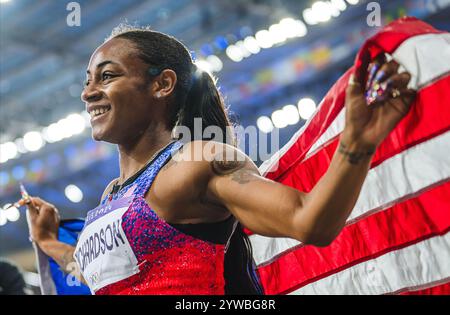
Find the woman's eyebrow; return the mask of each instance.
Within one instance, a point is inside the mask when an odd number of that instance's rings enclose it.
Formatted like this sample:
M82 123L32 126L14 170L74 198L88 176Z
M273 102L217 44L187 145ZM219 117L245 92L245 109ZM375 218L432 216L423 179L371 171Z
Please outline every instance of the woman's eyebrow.
M107 64L114 64L118 65L119 64L115 62L110 60L107 60L103 61L96 65L96 69L100 68L106 65ZM90 71L88 70L85 72L88 74L90 74Z

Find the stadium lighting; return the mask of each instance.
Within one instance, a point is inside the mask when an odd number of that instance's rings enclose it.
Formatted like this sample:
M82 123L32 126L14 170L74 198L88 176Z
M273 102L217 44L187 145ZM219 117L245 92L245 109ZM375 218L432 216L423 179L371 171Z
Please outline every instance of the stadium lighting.
M308 8L304 10L302 15L306 23L310 25L314 25L318 24L318 22L315 17L314 13L311 8Z
M331 0L331 5L335 8L341 11L344 11L347 7L347 6L344 0Z
M89 114L86 110L85 110L81 112L81 115L84 119L85 123L85 127L91 127L90 120L91 118Z
M234 45L240 49L243 57L245 58L249 57L252 53L248 50L247 49L245 46L243 41L239 41L234 44Z
M47 127L43 129L42 134L44 138L47 142L52 143L59 141L63 139L63 136L58 127L57 123L53 123Z
M285 128L288 124L289 119L286 115L286 113L282 110L277 110L273 112L271 117L272 119L272 121L275 127L281 129L281 128Z
M358 4L359 2L359 0L346 0L349 4L354 5Z
M249 36L244 39L244 44L245 48L253 54L256 54L260 52L261 51L261 47L258 45L258 41L252 36Z
M73 113L73 114L68 115L66 119L67 127L70 131L70 136L74 135L79 134L83 132L85 128L85 124L84 119L81 115L77 113Z
M233 61L238 62L242 61L244 57L243 58L242 52L239 48L234 45L231 45L227 47L226 52L227 56Z
M219 58L215 55L211 55L207 57L206 60L211 66L212 71L215 72L220 72L223 68L223 63L220 58Z
M258 45L262 48L266 48L264 49L271 48L274 44L274 40L271 33L267 30L260 30L262 31L258 31L255 35L255 40L256 38Z
M269 117L265 116L262 116L257 119L257 126L261 131L265 133L271 133L274 127L272 121Z
M341 11L330 3L329 5L330 13L331 17L338 17L340 15Z
M78 113L73 113L55 123L53 123L46 127L40 132L35 131L29 132L22 138L18 138L11 142L0 144L0 163L4 163L8 160L17 157L22 153L26 153L29 151L36 151L45 145L46 142L53 143L61 140L65 138L68 138L81 133L88 127L90 127L90 115L85 111ZM211 63L218 69L223 66L220 60L215 56L210 56ZM216 57L215 63L211 61Z
M68 138L72 136L72 133L71 126L67 118L62 118L64 119L60 119L56 124L56 127L58 131L61 135L63 139L66 138Z
M326 22L331 19L331 15L332 11L328 2L318 1L313 4L311 8L314 16L314 19L318 22Z
M10 1L11 0L0 0L0 3L6 3Z
M308 31L306 25L301 21L300 20L296 20L296 33L297 37L302 37L306 35Z
M305 36L307 34L307 30L306 26L303 22L299 20L295 20L291 18L286 18L281 20L279 24L288 38L301 37Z
M284 42L287 40L287 36L288 30L281 25L279 24L274 24L269 27L269 32L271 35L275 44L283 43Z
M315 111L316 109L316 103L310 98L304 98L298 101L298 110L301 118L305 120L309 119Z
M18 156L18 152L16 144L12 142L7 142L5 143L0 145L0 163L3 163Z
M31 131L31 132L26 133L23 138L24 147L29 151L36 151L40 149L44 144L44 141L42 137L40 132L35 131Z
M205 60L198 59L200 60L195 61L196 66L201 70L207 72L211 74L212 72L212 67L210 63Z
M9 208L5 210L4 209L4 214L7 220L13 222L17 221L20 217L20 213L18 209L14 206Z
M68 185L65 189L65 194L68 199L73 202L76 203L80 202L83 198L83 194L81 190L75 185L71 184L72 185Z
M287 105L282 108L283 112L284 110L285 115L287 118L287 123L290 125L294 125L298 123L300 119L299 114L299 112L296 106L294 105Z
M2 209L9 205L5 205L1 210L0 208L0 226L2 226L6 224L8 220L7 219L5 213L6 212Z
M18 152L23 154L24 153L28 152L25 147L23 142L23 138L18 138L13 142L16 144L17 150Z

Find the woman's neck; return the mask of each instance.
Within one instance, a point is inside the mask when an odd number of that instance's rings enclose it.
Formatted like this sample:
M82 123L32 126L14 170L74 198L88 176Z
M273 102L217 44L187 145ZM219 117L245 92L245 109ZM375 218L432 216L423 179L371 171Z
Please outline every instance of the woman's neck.
M118 184L123 184L128 178L132 176L145 166L153 155L171 141L171 132L166 130L152 130L151 134L148 130L135 140L125 144L118 144L119 153L120 175Z

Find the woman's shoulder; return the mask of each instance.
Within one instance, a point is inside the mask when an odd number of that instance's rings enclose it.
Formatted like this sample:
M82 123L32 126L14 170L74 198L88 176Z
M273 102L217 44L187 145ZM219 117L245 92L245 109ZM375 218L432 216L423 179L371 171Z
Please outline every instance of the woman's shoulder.
M234 158L240 160L250 160L250 158L239 148L233 145L216 141L210 140L197 140L188 142L180 147L180 149L174 154L172 158L174 161L193 162L198 162L200 163L194 163L200 166L203 164L212 162L223 157Z

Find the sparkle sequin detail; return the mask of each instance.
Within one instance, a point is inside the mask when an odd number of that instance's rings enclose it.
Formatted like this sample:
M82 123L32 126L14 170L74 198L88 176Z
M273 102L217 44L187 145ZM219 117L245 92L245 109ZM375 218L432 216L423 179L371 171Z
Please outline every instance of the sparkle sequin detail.
M134 189L135 197L130 207L122 217L122 226L129 243L138 261L140 272L128 278L109 285L98 290L95 294L186 294L224 294L225 279L223 274L224 262L224 245L215 244L200 240L179 231L160 218L148 205L144 197L158 173L171 154L181 147L181 142L175 142L164 150L159 156L133 183L117 193L112 199L121 198L130 189ZM108 196L101 203L107 203Z

